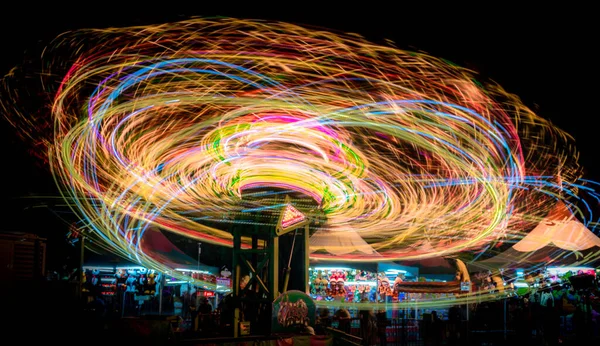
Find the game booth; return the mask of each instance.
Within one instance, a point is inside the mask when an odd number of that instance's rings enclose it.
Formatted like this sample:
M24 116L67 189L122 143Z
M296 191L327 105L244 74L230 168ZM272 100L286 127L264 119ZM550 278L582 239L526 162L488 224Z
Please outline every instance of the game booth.
M87 263L84 267L82 290L84 301L91 302L99 295L109 311L116 312L122 317L126 317L146 315L178 315L185 319L189 316L189 307L196 304L196 300L200 297L207 297L213 306L217 306L222 297L230 291L231 278L221 276L230 273L226 268L216 275L216 270L201 270L186 268L177 268L181 274L188 275L195 279L216 284L216 289L189 281L180 280L175 277L136 265L127 265L93 264Z
M116 312L122 317L148 315L175 315L180 316L185 320L190 316L190 307L196 305L196 300L200 297L207 297L215 308L223 296L231 291L231 272L225 267L220 268L205 265L190 257L174 245L160 231L147 231L143 239L143 246L147 249L153 249L147 252L154 258L174 268L173 272L159 272L153 269L140 266L131 262L115 259L98 259L93 256L84 263L81 289L85 300L91 302L97 297L101 297L109 311ZM180 280L185 276L190 280Z
M408 339L416 340L419 334L420 321L429 318L434 309L441 319L448 319L450 305L448 302L455 299L456 294L469 292L471 288L468 275L450 261L441 258L435 261L422 261L408 262L404 265L393 262L367 263L324 263L312 262L309 268L309 293L317 305L319 318L331 318L332 327L339 327L339 323L336 319L340 305L334 303L341 303L348 312L351 320L350 327L351 332L357 332L360 326L359 313L360 309L372 310L375 305L385 307L379 311L384 314L386 319L393 322L386 329L389 342L393 342L398 338L397 328L406 328ZM445 301L443 308L435 305L435 301ZM400 326L400 322L406 325Z

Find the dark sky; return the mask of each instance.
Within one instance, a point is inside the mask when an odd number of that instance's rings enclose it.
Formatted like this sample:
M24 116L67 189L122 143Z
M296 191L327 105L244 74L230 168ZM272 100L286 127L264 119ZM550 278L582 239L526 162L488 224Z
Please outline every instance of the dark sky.
M174 21L194 16L212 16L217 15L248 18L273 19L358 33L376 42L383 43L385 39L392 39L399 48L424 51L477 71L482 75L481 79L490 78L498 82L508 91L519 95L528 106L575 136L581 155L581 162L586 169L586 178L600 181L600 166L596 162L597 141L596 120L599 110L596 104L598 65L594 64L598 30L592 19L593 11L589 8L568 9L553 7L535 9L515 7L492 7L477 9L452 7L436 8L432 5L384 7L372 2L353 8L338 8L326 11L318 7L313 8L283 3L276 8L231 9L234 5L209 8L204 4L184 10L170 2L168 6L152 8L147 1L145 7L128 10L98 3L89 9L79 8L38 7L32 4L0 10L0 38L2 42L0 58L0 73L5 74L12 66L21 63L25 52L67 30L88 27L126 26ZM23 200L25 195L57 195L50 174L36 165L14 134L14 130L1 122L2 178L5 186L2 213L4 229L24 230L29 228L48 227L53 223L50 211L29 211L39 200Z

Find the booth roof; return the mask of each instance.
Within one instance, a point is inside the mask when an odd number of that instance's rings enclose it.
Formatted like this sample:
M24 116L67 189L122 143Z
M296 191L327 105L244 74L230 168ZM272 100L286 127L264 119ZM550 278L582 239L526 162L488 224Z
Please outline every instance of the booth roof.
M572 266L587 265L594 266L599 264L597 259L594 263L589 263L588 257L586 257L586 250L578 254L571 251L565 250L552 246L545 246L536 251L529 253L524 253L516 250L512 247L501 253L493 257L470 264L471 267L488 268L520 268L528 265L543 264L550 266Z
M375 272L377 271L377 263L369 262L364 263L358 262L338 262L322 261L318 261L310 260L310 268L344 268L368 271Z
M406 270L413 275L427 274L452 275L456 273L457 267L451 262L454 260L438 257L440 258L434 258L415 261L376 262L368 262L364 263L358 262L340 262L318 261L311 260L310 265L311 268L344 268L370 271L374 272L378 271L380 272L391 268L402 269Z

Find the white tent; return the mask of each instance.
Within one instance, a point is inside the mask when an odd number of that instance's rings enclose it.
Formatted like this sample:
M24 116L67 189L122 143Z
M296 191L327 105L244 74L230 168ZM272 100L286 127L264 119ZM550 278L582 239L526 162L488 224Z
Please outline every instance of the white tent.
M512 247L519 252L533 252L549 245L570 251L577 251L586 250L594 246L600 247L600 239L589 230L585 225L575 218L575 217L562 201L557 204L541 222L519 242Z
M600 239L575 217L563 202L559 202L536 227L512 247L493 257L469 264L470 266L480 268L520 267L525 263L543 263L555 265L581 265L599 260L600 252L591 253L585 256L580 252L596 247L600 247Z

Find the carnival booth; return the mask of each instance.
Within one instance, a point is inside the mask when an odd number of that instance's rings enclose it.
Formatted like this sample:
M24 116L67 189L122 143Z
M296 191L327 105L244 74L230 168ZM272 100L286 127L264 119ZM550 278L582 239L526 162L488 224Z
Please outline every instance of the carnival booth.
M230 277L231 273L228 269L224 268L218 273L216 268L211 267L210 270L202 270L187 268L176 268L182 275L190 276L193 280L186 281L170 276L166 276L165 286L163 296L166 300L163 304L163 311L167 313L182 316L184 320L190 316L190 307L197 305L197 300L203 298L207 298L213 307L216 307L224 296L231 291L231 281ZM211 286L203 285L204 282L211 284ZM194 281L199 279L199 282Z
M315 266L309 268L309 280L310 294L313 299L317 301L338 301L359 303L362 302L375 302L377 291L377 274L375 270L369 270L362 268L358 268L347 266L330 266Z
M82 295L86 301L90 302L98 298L103 300L108 310L113 313L120 312L121 316L137 315L159 312L159 296L162 274L150 269L133 264L122 264L116 265L107 261L103 264L93 263L86 263L83 268Z
M507 287L514 288L519 294L527 294L530 290L549 284L562 284L565 280L564 276L581 271L594 272L594 268L589 266L589 258L594 258L594 254L600 246L600 239L575 217L563 202L558 202L554 208L521 240L509 248L493 257L479 260L471 264L473 271L478 271L476 278L476 289L489 289L501 291Z
M309 269L309 289L311 297L316 301L319 307L326 307L328 302L344 302L353 304L357 310L361 303L386 303L389 318L398 317L398 303L411 302L415 303L446 299L454 299L455 294L471 290L465 288L465 283L470 284L470 280L463 262L462 269L442 258L440 262L445 266L442 272L437 266L428 268L422 263L413 262L409 265L403 265L393 262L384 262L368 264L341 263L335 264L330 263L324 264L312 263ZM423 313L428 313L427 309L414 309L410 313L411 318L420 318ZM423 267L422 274L419 267Z
M136 316L150 314L162 314L167 315L176 314L186 318L189 314L189 307L194 305L198 294L216 297L218 291L226 292L225 288L217 287L217 278L219 274L219 268L205 265L187 255L171 242L159 230L148 230L142 239L141 245L147 256L169 268L174 268L169 272L160 272L152 268L143 267L135 263L114 259L105 259L84 265L85 283L82 287L85 293L91 297L96 293L100 293L104 297L107 304L111 309L119 311L121 316Z
M540 305L557 307L560 314L560 334L573 333L573 317L576 310L589 311L594 302L592 292L598 292L597 277L593 261L600 246L600 238L587 228L585 224L578 220L564 203L558 202L552 210L526 235L514 245L490 258L481 258L470 264L473 271L478 271L474 276L474 286L476 290L482 291L498 292L528 299L528 303L536 306Z
M320 315L325 316L335 316L338 311L336 304L328 305L328 302L334 303L345 302L352 307L347 308L350 318L358 318L359 307L361 303L375 303L377 300L377 263L319 263L311 262L309 269L309 294L319 307ZM339 323L335 319L332 322L335 327ZM358 323L358 320L352 323Z
M84 268L82 294L89 303L98 296L102 298L109 310L120 312L121 317L130 316L137 316L150 314L179 315L185 319L189 314L190 307L196 305L196 300L200 297L207 297L215 307L222 296L230 291L229 277L221 277L227 274L227 270L222 270L220 274L216 274L216 268L210 267L211 271L185 268L177 268L176 270L185 276L190 276L192 280L185 281L170 275L136 265L86 264ZM199 282L215 284L213 286L207 286Z

